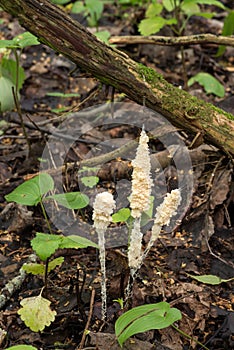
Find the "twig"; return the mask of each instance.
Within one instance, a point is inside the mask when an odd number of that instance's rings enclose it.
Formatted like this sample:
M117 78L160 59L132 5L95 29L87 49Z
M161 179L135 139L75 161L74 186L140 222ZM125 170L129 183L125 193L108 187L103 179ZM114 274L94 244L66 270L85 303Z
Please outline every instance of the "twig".
M92 289L90 301L90 308L87 322L85 326L85 327L80 344L78 348L75 350L82 350L84 345L88 329L91 321L93 310L95 294L95 289Z
M234 268L234 264L230 261L231 262L228 262L214 253L212 250L208 241L208 239L209 238L205 237L206 243L209 251L211 255L219 260L225 264L233 268Z
M201 34L186 36L175 37L159 36L115 36L109 39L109 43L114 44L122 45L131 44L151 44L165 46L179 46L183 45L202 44L208 44L210 43L220 45L234 46L234 36L219 36L208 33L206 34Z
M6 284L4 288L3 287L0 293L0 309L2 308L16 291L19 290L25 279L27 274L23 268L22 266L19 271L19 274ZM28 258L28 261L25 263L31 263L31 262L35 263L36 261L36 256L35 254L31 254Z

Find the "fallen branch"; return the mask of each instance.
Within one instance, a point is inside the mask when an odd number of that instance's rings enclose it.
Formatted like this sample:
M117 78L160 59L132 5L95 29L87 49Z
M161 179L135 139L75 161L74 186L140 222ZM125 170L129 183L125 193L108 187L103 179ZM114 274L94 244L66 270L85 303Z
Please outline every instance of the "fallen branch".
M166 46L179 46L183 45L202 44L214 44L219 45L234 46L234 36L220 36L207 33L208 34L199 34L187 36L174 37L160 36L115 36L110 38L109 41L112 44L122 45L131 44L150 44Z
M16 291L20 289L27 275L27 274L23 268L24 267L21 267L17 276L15 277L5 285L5 286L0 292L0 309L9 301L11 297ZM36 256L35 254L31 254L28 259L26 263L35 263L36 261Z
M214 145L229 154L234 155L234 116L223 111L210 104L191 96L186 92L175 87L164 80L163 77L152 69L146 67L132 60L124 53L103 43L77 22L65 13L59 8L51 3L47 0L0 0L0 6L5 10L18 18L21 24L28 30L38 37L41 42L53 48L56 52L61 53L83 69L89 72L105 84L114 86L118 90L124 93L132 100L140 104L144 102L146 106L160 113L168 119L171 123L177 127L188 131L194 134L199 134L205 141Z

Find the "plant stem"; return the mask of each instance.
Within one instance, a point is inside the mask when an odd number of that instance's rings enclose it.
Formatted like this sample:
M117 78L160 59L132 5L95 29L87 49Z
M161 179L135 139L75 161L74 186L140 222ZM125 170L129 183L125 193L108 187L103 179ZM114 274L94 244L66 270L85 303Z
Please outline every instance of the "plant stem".
M45 269L44 280L45 294L47 295L48 276L48 272L49 258L47 258L45 264ZM45 218L48 229L50 233L51 235L52 233L52 231L51 226L48 219L44 206L42 200L40 200L40 204L44 218Z
M44 206L42 200L40 200L40 204L43 214L44 218L45 218L48 229L50 233L51 235L52 233L52 231L51 226L48 219Z
M203 344L197 340L195 339L191 336L184 332L174 325L172 324L171 326L178 332L183 336L195 342L203 348L203 349L208 350L210 349L208 348Z
M45 263L45 267L44 282L44 288L46 297L47 297L47 293L48 281L48 272L49 258L47 258Z
M18 94L19 90L19 56L17 52L17 49L13 49L14 57L15 55L16 65L16 73L15 90L13 86L12 88L12 92L15 104L16 109L18 114L20 118L21 125L23 132L25 138L28 146L29 151L30 153L31 147L31 146L26 129L24 124L22 112L21 107L19 102L19 98Z
M181 46L180 49L181 53L181 57L183 70L183 74L184 86L184 90L186 90L187 92L188 88L188 83L187 83L188 81L187 72L185 60L184 47L185 46Z

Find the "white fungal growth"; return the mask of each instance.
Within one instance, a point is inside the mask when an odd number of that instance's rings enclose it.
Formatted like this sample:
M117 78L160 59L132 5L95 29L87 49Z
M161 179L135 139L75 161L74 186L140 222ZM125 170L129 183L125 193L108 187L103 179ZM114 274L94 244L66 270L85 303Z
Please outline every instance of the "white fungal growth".
M142 129L137 150L135 159L132 162L133 167L132 182L132 190L130 198L131 215L134 219L133 227L130 233L130 237L128 251L128 262L130 269L131 275L135 276L136 271L141 267L143 254L142 253L142 233L140 227L141 216L143 212L149 209L150 204L151 186L152 188L151 169L150 156L148 143L149 139L144 129Z
M140 219L135 219L133 228L132 228L129 245L128 252L128 264L131 270L137 271L136 270L141 266L142 260L142 253L141 249L142 235L140 228Z
M100 230L105 231L110 223L112 219L111 216L112 213L115 208L115 201L113 198L112 194L108 192L103 192L98 194L97 193L93 206L93 210L94 208L93 214L94 226L97 232Z
M181 201L181 194L179 189L176 189L167 194L162 203L157 209L155 217L154 224L162 226L167 225L169 224L170 220L177 212L178 207Z
M130 200L131 214L133 218L139 218L143 211L149 210L152 183L151 174L151 169L150 156L148 144L149 139L145 131L142 130L140 137L135 159L132 162L133 167L132 182L132 190Z
M102 319L105 320L106 316L107 305L106 301L107 297L106 288L106 277L105 254L105 233L109 224L112 220L111 215L116 206L115 201L111 193L107 192L97 194L92 208L94 209L93 214L94 226L98 235L99 252L99 256L102 276L101 285L102 310Z
M170 223L171 218L175 215L176 215L179 204L180 206L181 200L181 194L179 189L176 189L167 194L160 206L156 209L156 213L153 226L152 229L151 237L147 247L144 253L144 259L156 240L158 238L162 228L162 226L167 225Z

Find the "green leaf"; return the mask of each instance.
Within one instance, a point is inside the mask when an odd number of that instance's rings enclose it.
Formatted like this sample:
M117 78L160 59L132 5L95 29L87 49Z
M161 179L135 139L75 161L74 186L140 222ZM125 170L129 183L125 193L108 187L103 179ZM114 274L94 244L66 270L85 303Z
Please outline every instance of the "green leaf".
M69 209L80 209L85 207L89 204L89 200L88 196L85 195L80 192L67 192L69 193L58 194L47 196L46 199L51 199L56 200L56 202L65 207Z
M0 79L0 112L2 112L11 111L15 106L14 98L13 97L12 88L16 89L16 88L13 82L9 79L3 76L1 76Z
M143 19L140 23L138 28L140 33L145 36L151 35L156 33L162 28L166 25L166 21L164 18L157 16L153 18L151 18Z
M27 298L23 299L20 303L22 307L18 311L18 313L24 322L31 330L35 332L41 331L46 327L44 326L48 326L55 320L56 312L51 310L50 307L51 302L40 295L39 296Z
M5 57L4 56L1 63L2 69L2 75L12 81L14 85L14 87L16 86L17 72L17 64L15 60L9 59ZM23 68L19 66L18 69L18 92L22 87L23 83L25 79L25 75L24 70ZM12 95L12 90L11 93Z
M109 31L107 30L102 30L104 31L99 31L95 33L94 33L97 38L105 43L109 45L109 39L111 35ZM111 46L113 46L112 44Z
M49 92L45 95L53 97L65 98L76 97L80 97L80 94L78 93L69 93L53 92Z
M223 85L215 78L211 75L207 73L206 73L201 72L196 75L188 80L188 86L190 86L196 82L203 86L207 94L212 93L220 97L224 97L225 93L225 91Z
M129 208L123 208L121 209L117 212L112 215L112 220L114 223L121 222L126 222L130 216L131 214L131 212Z
M146 14L145 13L146 18L151 18L156 16L160 14L163 8L163 6L161 4L157 3L152 3L152 5L151 3L147 9Z
M189 276L194 279L205 284L217 285L222 283L224 282L228 282L234 280L234 277L229 279L222 279L218 276L214 275L206 275L196 276L188 274L188 276Z
M0 40L0 48L17 49L17 48L22 49L26 47L27 46L31 46L40 44L40 43L36 37L32 34L29 32L25 32L17 36L11 40Z
M38 349L30 345L17 345L15 346L11 346L13 347L6 348L6 350L36 350Z
M215 15L215 13L213 12L196 12L198 13L194 13L194 15L209 19L213 18Z
M85 248L89 246L94 247L98 249L100 247L95 243L86 238L80 236L74 235L70 235L68 236L64 236L59 246L59 248L70 248L74 249Z
M24 264L22 268L28 273L32 273L34 275L42 275L42 277L45 273L45 265L41 264L33 263L27 263L29 264ZM48 267L48 272L49 272L55 269L55 267L61 265L64 261L64 257L59 257L49 262Z
M73 13L81 13L85 11L86 9L82 1L76 1L73 5L71 11Z
M224 22L222 33L222 35L227 36L232 35L234 32L234 11L231 11L225 19ZM226 46L222 45L220 45L217 52L216 56L218 57L222 55L225 52Z
M62 236L51 234L40 233L36 232L36 237L31 240L31 245L34 250L38 256L42 261L44 261L48 258L59 248L60 244L62 241Z
M64 257L59 257L57 258L56 258L50 261L48 265L48 272L49 272L55 269L56 267L61 265L64 261Z
M45 265L36 263L26 263L28 264L24 264L22 268L25 271L29 274L30 273L34 275L42 275L42 277L45 273Z
M196 3L194 4L207 5L213 5L222 9L225 10L226 8L220 1L216 0L184 0L183 3L186 4L192 4Z
M163 0L163 7L169 12L173 11L174 9L180 5L180 0Z
M8 48L12 45L12 41L14 40L0 40L0 46L1 50L3 48Z
M99 181L99 177L95 176L86 176L88 177L83 177L81 178L81 182L86 186L90 188L93 188Z
M36 205L42 200L42 196L46 193L54 188L54 184L53 180L51 176L45 173L43 173L23 183L17 187L14 191L7 195L5 197L8 202L15 202L19 204L31 206L35 206Z
M122 315L118 318L115 324L115 333L118 340L120 346L130 337L135 334L145 332L152 329L160 329L165 328L169 326L182 317L181 313L178 309L174 308L170 308L170 304L165 302L159 302L161 303L144 305L136 307L128 311Z
M185 3L182 3L181 10L189 17L198 13L199 11L200 13L200 7L196 4L198 3L193 3L189 4Z
M24 32L24 33L17 36L12 40L15 42L16 46L17 45L22 49L28 46L32 46L39 45L40 43L38 40L36 36L35 36L29 32Z
M64 5L70 2L70 0L51 0L52 3L59 5Z
M98 21L101 17L103 11L104 5L103 1L101 0L86 0L85 3L86 14L87 13L88 13L88 17L87 18L89 26L96 26L98 22Z

